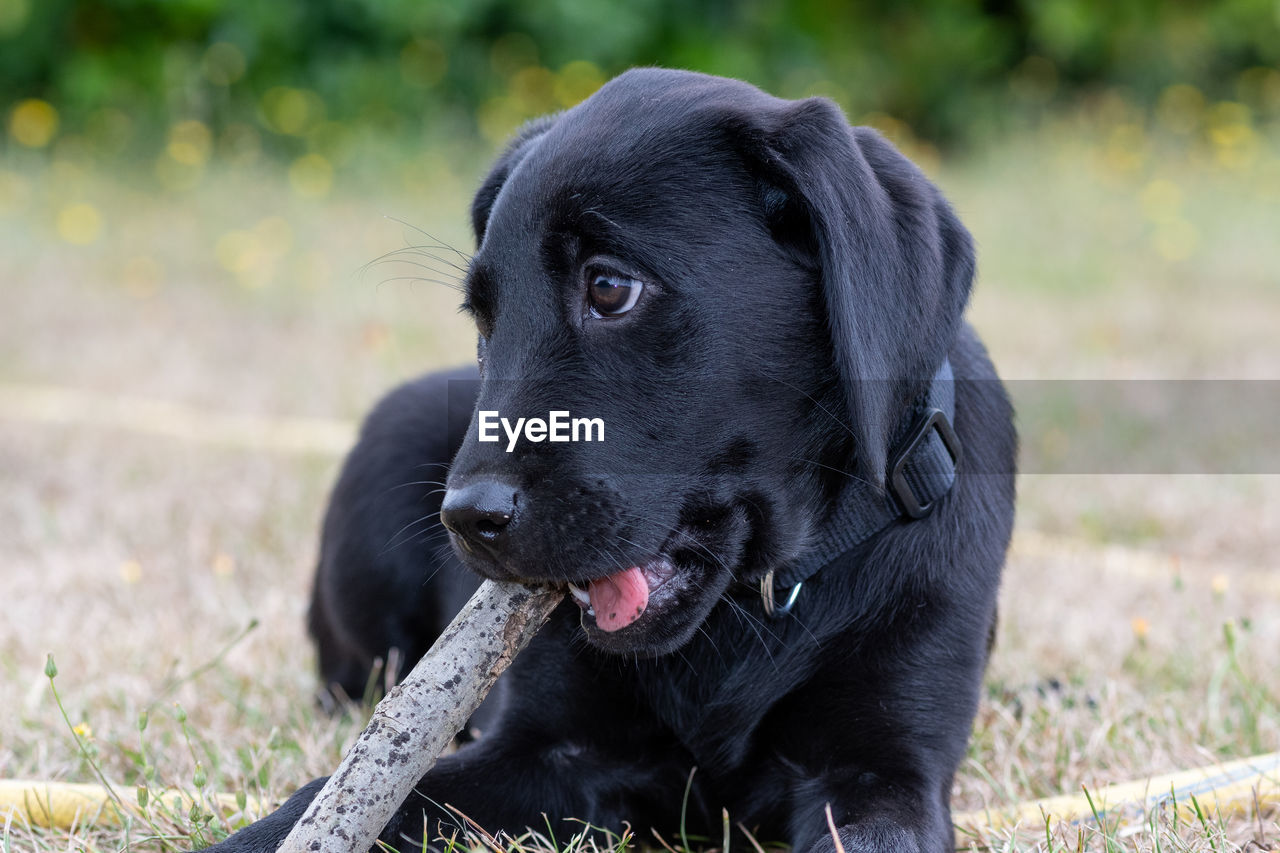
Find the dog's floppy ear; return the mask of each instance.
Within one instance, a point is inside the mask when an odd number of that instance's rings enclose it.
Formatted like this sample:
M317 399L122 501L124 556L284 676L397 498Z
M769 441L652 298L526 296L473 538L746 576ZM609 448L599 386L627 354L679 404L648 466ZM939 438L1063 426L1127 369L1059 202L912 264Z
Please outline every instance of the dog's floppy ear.
M883 486L890 444L907 408L940 366L958 330L972 284L975 265L972 240L936 187L906 158L872 128L851 128L838 107L827 99L815 98L787 104L753 119L757 126L748 143L766 190L762 194L766 214L777 237L810 256L819 269L837 371L846 393L849 421L855 435L858 475Z
M493 205L509 175L530 151L536 141L555 123L559 115L553 114L535 119L523 125L496 161L475 195L471 207L471 219L476 246L482 242Z

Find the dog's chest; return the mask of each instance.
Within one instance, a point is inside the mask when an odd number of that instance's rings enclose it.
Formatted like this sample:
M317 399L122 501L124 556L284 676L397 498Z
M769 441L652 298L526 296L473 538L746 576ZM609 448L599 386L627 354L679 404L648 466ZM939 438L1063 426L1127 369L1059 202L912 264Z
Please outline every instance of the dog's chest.
M748 638L710 631L689 644L681 653L637 664L635 685L639 698L692 754L701 769L717 774L730 773L743 765L757 749L769 750L768 744L760 742L768 716L777 703L803 683L812 671L813 649L809 643L798 641L792 644L779 637L764 639L754 634Z

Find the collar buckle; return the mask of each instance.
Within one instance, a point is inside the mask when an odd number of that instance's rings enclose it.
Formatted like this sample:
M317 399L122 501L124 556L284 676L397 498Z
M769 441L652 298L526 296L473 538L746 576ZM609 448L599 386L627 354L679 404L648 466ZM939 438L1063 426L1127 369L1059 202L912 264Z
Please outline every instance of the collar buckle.
M890 468L889 489L904 513L913 519L920 519L930 515L936 503L936 498L921 502L908 480L906 468L912 457L931 437L936 432L951 461L952 468L958 466L961 456L960 443L946 414L939 408L927 408L918 416L905 442L894 457Z

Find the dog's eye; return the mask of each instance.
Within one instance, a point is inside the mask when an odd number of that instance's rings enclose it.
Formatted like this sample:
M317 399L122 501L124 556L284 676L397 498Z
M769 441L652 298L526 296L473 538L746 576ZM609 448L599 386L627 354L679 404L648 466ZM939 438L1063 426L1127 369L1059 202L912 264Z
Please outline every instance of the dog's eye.
M643 282L613 271L599 268L587 268L587 298L590 309L594 316L605 318L619 316L631 310L636 303L643 289Z

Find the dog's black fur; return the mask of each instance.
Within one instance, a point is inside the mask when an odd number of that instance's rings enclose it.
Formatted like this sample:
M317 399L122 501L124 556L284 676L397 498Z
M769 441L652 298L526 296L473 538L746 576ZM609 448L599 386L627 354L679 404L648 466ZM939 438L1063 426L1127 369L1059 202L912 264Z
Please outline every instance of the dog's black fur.
M450 803L489 831L536 828L573 831L572 817L603 827L676 834L691 769L686 831L718 839L723 807L735 824L803 851L835 849L823 810L829 803L844 850L950 850L949 792L975 713L1013 511L1014 434L1010 406L979 341L961 319L975 270L970 238L936 188L875 131L851 127L827 100L784 101L737 81L654 69L627 72L573 110L528 125L501 157L475 198L472 217L479 246L467 276L468 305L482 335L479 407L515 417L560 409L606 422L604 444L481 444L459 373L424 377L393 392L373 411L332 495L310 617L325 680L359 696L375 659L395 647L411 665L475 587L477 576L583 582L658 560L674 570L635 623L608 633L567 600L503 678L501 700L481 722L481 738L442 758L382 836L403 851L455 820L437 804ZM787 617L766 616L758 580L803 555L849 477L883 484L891 443L914 398L948 355L957 378L954 426L965 448L956 483L927 519L896 522L812 576ZM490 546L456 540L458 559L434 524L447 461L451 495L479 481L510 484L513 512ZM216 848L228 851L274 850L318 789L321 779ZM599 317L589 309L585 278L600 271L644 282L636 307L618 317Z

